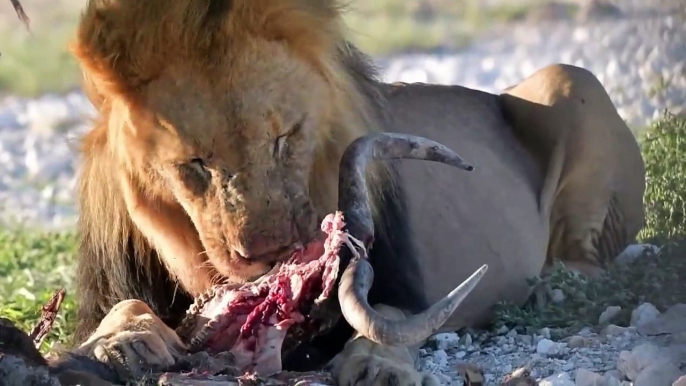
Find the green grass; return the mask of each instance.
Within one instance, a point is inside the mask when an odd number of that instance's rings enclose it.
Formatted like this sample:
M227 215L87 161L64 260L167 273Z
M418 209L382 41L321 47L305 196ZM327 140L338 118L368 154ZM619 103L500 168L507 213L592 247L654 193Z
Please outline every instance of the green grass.
M686 117L672 114L665 112L664 116L640 134L642 152L646 165L646 178L648 182L646 192L644 196L644 202L647 208L646 225L639 235L641 240L664 240L676 238L686 238L686 198L685 194L686 186Z
M676 303L686 303L686 259L686 204L684 200L686 193L686 117L665 112L663 118L655 121L650 127L640 130L639 140L646 169L647 186L644 196L646 224L637 237L639 241L664 247L657 256L647 256L627 265L615 265L599 279L581 278L558 266L552 275L544 279L532 277L532 282L540 282L550 290L559 289L565 294L565 300L558 304L550 303L539 309L534 303L519 307L502 302L498 307L498 319L495 325L524 326L533 328L550 327L557 328L560 334L577 331L584 326L597 326L599 315L609 306L619 306L623 309L615 324L628 325L631 311L644 302L650 302L662 311Z
M75 274L74 259L76 247L76 236L72 233L53 233L33 232L25 230L14 230L0 229L0 317L8 318L25 331L29 332L40 318L42 305L46 303L57 289L66 288L67 295L53 328L40 348L43 353L48 353L56 342L68 346L75 322L74 279Z
M584 327L599 327L598 320L601 313L609 306L619 306L623 309L611 323L628 327L632 311L644 302L650 302L663 312L671 305L686 302L686 288L683 284L686 279L686 240L666 244L657 255L648 253L631 263L614 265L603 275L596 279L579 276L568 271L559 263L550 276L544 279L534 278L534 283L542 280L549 290L560 289L566 297L561 303L548 302L544 307L539 308L532 304L521 308L507 303L500 303L497 308L498 317L495 326L522 327L527 330L534 331L547 326L562 336L577 332Z

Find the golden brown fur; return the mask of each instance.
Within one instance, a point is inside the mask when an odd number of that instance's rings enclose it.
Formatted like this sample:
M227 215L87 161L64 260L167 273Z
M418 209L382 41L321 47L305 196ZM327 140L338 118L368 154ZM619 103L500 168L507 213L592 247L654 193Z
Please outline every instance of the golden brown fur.
M309 242L322 218L336 209L339 159L350 141L371 131L386 130L426 136L462 153L477 169L466 177L426 163L405 164L403 173L414 188L405 190L393 166L374 164L368 172L376 235L370 258L375 274L369 302L391 318L425 309L428 298L441 297L484 262L495 279L477 288L445 328L484 323L494 302L506 299L521 303L529 290L526 278L541 273L548 248L568 260L584 260L594 268L602 263L593 255L607 237L594 238L599 231L624 232L614 246L601 245L603 259L609 259L633 237L639 215L635 198L642 193L640 170L628 171L632 181L625 184L616 164L600 173L558 173L551 143L595 142L614 130L625 140L627 131L610 103L596 108L570 108L571 99L588 91L603 98L602 86L564 66L554 66L512 88L508 95L549 84L542 96L527 91L520 96L525 106L559 93L558 109L569 112L572 124L557 132L559 115L527 110L502 97L454 86L418 85L390 86L377 82L366 58L345 41L339 2L332 0L89 0L72 50L84 69L84 88L102 117L83 141L83 163L80 178L79 324L76 337L86 355L106 357L113 346L125 352L124 359L141 365L130 372L165 363L176 354L174 328L193 298L217 280L242 282L260 276L290 252L293 244ZM416 348L384 347L358 336L343 347L351 332L345 323L339 323L334 331L311 344L331 363L339 382L366 378L367 383L438 384L435 378L415 371ZM608 211L616 209L612 201L595 200L595 193L584 191L584 183L612 193L632 207L609 219L619 224L601 225ZM624 150L633 162L639 152L623 143L610 143L609 160L619 161ZM559 228L553 223L568 213L578 213L580 208L590 210L590 215ZM545 138L547 129L553 138L540 155L536 150L536 139ZM589 242L594 246L582 254L564 251ZM565 95L563 78L581 89ZM144 355L134 347L141 344L148 349ZM584 155L599 153L580 147Z
M79 190L82 242L81 278L93 284L81 286L87 291L109 287L98 295L103 313L118 300L130 297L129 259L135 259L143 277L150 281L157 279L155 271L167 268L192 296L205 290L217 272L203 255L203 246L197 232L198 223L189 220L189 209L177 204L179 196L193 192L171 192L161 176L150 168L149 155L157 151L166 161L192 157L184 140L201 142L201 148L217 136L217 130L226 129L243 136L253 135L236 128L221 126L222 112L186 103L172 104L173 95L187 91L163 81L156 83L165 72L192 72L197 95L187 96L204 98L222 89L215 80L245 76L245 82L257 82L247 73L227 70L244 56L254 55L256 44L278 51L287 47L281 54L285 60L297 60L286 55L294 54L310 68L293 67L295 71L312 71L307 76L321 76L319 99L326 102L313 106L320 109L320 120L312 128L315 157L309 175L309 194L318 219L334 210L337 196L338 161L345 147L358 136L378 128L376 110L360 87L359 74L352 73L344 61L349 54L340 22L337 2L279 1L214 1L201 2L119 1L121 8L97 1L90 1L81 22L73 52L84 68L84 87L102 117L85 139L82 148L84 159ZM276 113L271 119L279 126L285 101L275 100ZM232 97L239 100L261 100L270 95L241 95L240 90ZM174 116L173 112L183 108L196 109L191 114ZM243 267L250 276L261 274L262 268ZM376 168L371 177L382 171L381 179L390 180L384 169ZM91 322L80 334L81 338L94 327ZM164 267L156 267L158 257L163 261ZM232 84L241 84L242 79L231 79ZM295 83L287 87L294 89L302 85ZM159 111L170 114L160 118ZM205 271L198 275L198 266Z

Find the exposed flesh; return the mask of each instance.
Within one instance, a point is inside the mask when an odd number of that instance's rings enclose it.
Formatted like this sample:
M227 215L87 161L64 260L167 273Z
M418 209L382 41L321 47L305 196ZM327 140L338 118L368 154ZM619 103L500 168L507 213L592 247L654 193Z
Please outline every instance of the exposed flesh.
M342 231L344 225L342 213L338 212L326 217L321 226L325 240L319 239L310 243L302 250L297 252L286 262L278 266L268 274L254 282L241 285L217 285L195 302L178 331L181 337L189 341L191 351L205 350L211 353L229 351L235 358L234 366L243 371L264 375L268 375L281 371L281 349L285 338L291 327L296 324L306 327L309 322L314 322L309 318L310 310L331 296L339 268L339 250L349 236Z

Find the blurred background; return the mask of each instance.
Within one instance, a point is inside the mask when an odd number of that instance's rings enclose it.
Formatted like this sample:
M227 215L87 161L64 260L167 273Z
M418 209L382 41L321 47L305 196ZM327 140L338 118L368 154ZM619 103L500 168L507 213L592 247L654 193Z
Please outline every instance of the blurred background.
M685 60L686 56L686 1L680 0L382 0L357 1L348 1L345 17L352 33L351 39L365 51L372 54L381 68L385 80L455 84L492 92L497 92L519 81L541 67L556 62L573 64L593 71L604 84L623 117L634 131L639 131L663 114L664 108L676 113L683 109L686 98ZM27 225L61 229L73 225L76 212L73 204L74 172L78 160L73 151L80 133L86 129L92 108L79 91L80 72L67 49L85 0L23 0L23 6L31 21L31 33L24 28L8 0L0 2L0 222L14 227Z
M381 0L350 0L345 18L353 34L350 39L375 58L386 81L427 82L454 84L491 92L497 92L520 81L542 67L552 63L567 63L590 69L605 86L620 113L640 141L642 132L662 118L666 111L676 114L686 113L686 0ZM0 0L0 301L0 316L20 322L25 329L30 328L42 303L58 288L67 288L69 300L59 321L73 319L73 258L76 246L74 228L77 211L74 202L78 139L88 127L94 110L79 90L80 73L67 48L85 0L21 0L31 22L31 33L25 29L8 0ZM70 323L59 323L51 336L61 342L69 335ZM656 131L677 128L686 134L686 122L682 119L656 126ZM676 164L664 165L666 175L686 164L683 159L686 147L675 155ZM669 199L683 210L665 209L666 213L684 213L686 206L680 193ZM685 176L665 183L686 185ZM679 137L671 137L676 144L679 150L686 145ZM683 216L673 220L686 230Z

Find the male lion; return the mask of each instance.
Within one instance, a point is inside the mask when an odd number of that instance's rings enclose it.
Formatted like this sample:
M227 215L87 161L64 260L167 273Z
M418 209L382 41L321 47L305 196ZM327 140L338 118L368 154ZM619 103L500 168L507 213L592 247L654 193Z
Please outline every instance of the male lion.
M441 298L484 263L490 267L486 277L442 328L448 330L489 323L494 303L505 299L522 305L531 292L525 279L540 274L557 258L579 272L597 275L631 242L643 223L644 168L637 144L597 79L586 70L566 65L550 65L499 96L457 86L381 83L366 57L345 40L338 0L90 0L81 18L73 51L85 73L84 88L102 117L84 140L79 196L81 237L78 268L79 318L77 336L81 352L105 359L116 346L125 363L161 366L172 364L184 348L174 331L192 300L218 281L239 283L254 280L314 236L323 217L337 209L338 171L342 152L357 138L369 133L389 131L427 137L462 153L475 170L468 173L428 162L374 163L366 170L376 240L369 257L376 275L368 299L378 313L399 323ZM321 360L306 362L300 357L285 358L286 368L301 369L329 363L339 384L364 383L437 384L436 377L415 370L416 349L426 337L424 333L400 344L358 330L356 336L343 318L332 331L307 345ZM392 325L367 309L360 319Z

